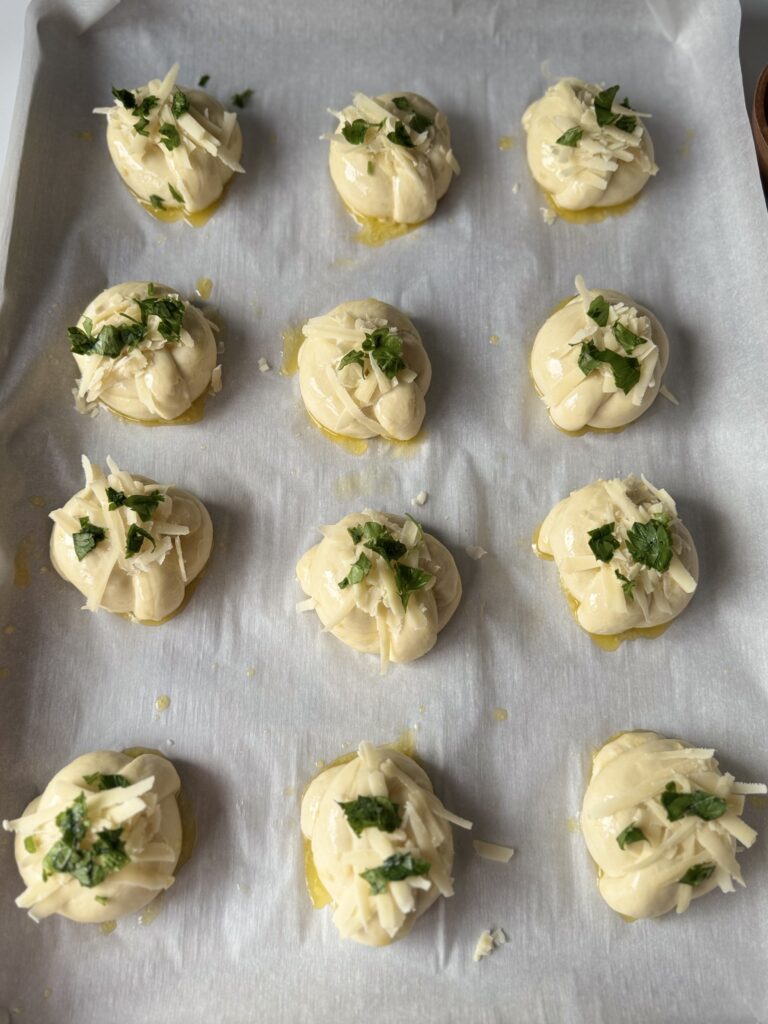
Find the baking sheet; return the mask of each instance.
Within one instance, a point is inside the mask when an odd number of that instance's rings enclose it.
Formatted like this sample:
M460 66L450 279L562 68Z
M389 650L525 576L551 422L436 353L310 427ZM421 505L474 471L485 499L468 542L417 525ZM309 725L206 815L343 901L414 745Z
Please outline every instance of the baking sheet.
M17 814L57 769L84 751L142 744L168 750L196 807L200 845L149 925L125 918L111 935L55 918L37 926L11 903L21 889L8 835L0 841L0 1005L19 1021L348 1021L746 1022L768 1020L766 809L753 801L746 817L764 836L741 860L750 890L698 901L687 915L628 926L602 904L581 838L573 831L593 747L621 729L650 728L717 748L723 765L745 780L766 780L765 508L768 503L762 347L766 220L744 109L737 54L738 8L736 2L420 3L183 2L42 0L31 11L4 203L0 324L0 509L6 585L0 628L2 814ZM474 837L513 844L519 852L508 867L478 860L466 835L457 835L456 896L431 911L407 940L381 952L339 941L328 912L313 912L304 892L298 794L317 767L365 739L386 742L408 728L446 806L476 821ZM555 501L594 478L634 471L671 490L700 549L702 584L691 606L662 638L603 653L573 624L551 566L530 554L531 533ZM48 513L81 486L80 452L195 491L212 511L217 545L206 576L184 614L157 630L81 611L78 593L47 569ZM353 653L293 608L302 595L292 569L321 524L366 506L402 513L422 488L430 495L419 516L455 553L465 586L463 603L431 654L380 679L376 659ZM224 389L195 426L153 430L74 412L65 329L100 289L125 279L155 279L189 292L202 276L211 277L224 340ZM403 457L379 443L355 458L307 426L295 379L279 376L281 331L344 300L373 294L406 310L420 329L435 369L423 442ZM133 87L163 73L178 58L184 84L210 73L209 89L223 100L249 86L255 95L242 117L247 172L205 229L156 223L136 207L111 165L93 106L108 102L110 86ZM673 343L667 382L680 408L663 400L624 434L567 438L552 428L527 378L527 350L538 326L579 273L593 286L624 290L659 314ZM462 172L429 225L378 250L360 247L327 175L327 106L340 107L357 88L373 94L394 88L420 91L447 111ZM594 225L546 224L524 160L523 109L560 73L616 83L647 111L661 171L629 214ZM502 926L510 942L478 966L470 959L480 930ZM490 553L477 563L463 549L478 543ZM166 713L153 710L161 693L172 699Z

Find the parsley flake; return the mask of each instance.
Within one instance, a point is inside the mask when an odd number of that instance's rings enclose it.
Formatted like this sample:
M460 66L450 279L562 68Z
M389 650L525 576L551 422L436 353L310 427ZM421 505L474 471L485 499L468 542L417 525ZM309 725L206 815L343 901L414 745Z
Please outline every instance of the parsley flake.
M35 837L30 835L24 838L24 847L27 852L33 854L37 851L37 843Z
M153 209L161 210L165 208L165 202L163 198L154 194L150 194L149 199L150 203Z
M414 143L411 139L406 129L405 125L402 121L398 120L393 131L387 133L387 139L394 144L407 148L415 148Z
M420 135L433 125L432 120L421 114L416 111L409 122L410 129Z
M349 570L347 576L338 583L339 589L345 589L350 586L361 582L368 574L372 567L372 561L362 552L356 562L351 565Z
M138 514L143 523L151 520L160 502L165 501L165 495L156 489L149 494L139 494L127 495L123 492L107 486L106 493L109 503L108 507L111 512L122 506L126 506Z
M575 148L577 146L583 135L583 129L579 126L574 126L563 133L560 137L555 140L555 143L559 145Z
M407 98L403 96L394 97L392 101L396 108L402 111L407 111L411 109L410 104Z
M695 888L711 877L715 870L715 863L700 863L690 867L678 882Z
M425 587L433 578L432 574L423 570L396 562L392 566L394 574L396 589L402 601L404 612L407 608L410 594Z
M178 88L174 94L171 106L172 114L176 119L188 111L190 106L188 96Z
M616 838L617 843L623 851L628 845L641 841L649 841L641 829L633 823L623 830Z
M702 790L696 790L691 793L678 792L674 781L668 783L660 798L670 821L676 821L686 816L696 816L707 821L715 820L725 814L727 809L726 800Z
M369 129L375 128L377 132L381 130L385 122L384 120L378 123L371 123L361 118L357 118L351 122L346 121L342 127L342 134L346 141L353 145L359 145L364 142Z
M120 774L104 774L100 772L96 772L83 776L84 782L90 786L95 786L97 790L102 791L117 788L125 788L131 785L130 781L124 776Z
M373 359L388 379L393 379L398 372L406 368L406 364L402 358L402 341L398 335L390 331L388 327L384 326L366 334L361 346L363 351Z
M79 517L80 526L80 530L72 535L73 539L73 546L78 561L82 561L88 553L94 549L96 545L105 539L107 532L106 528L91 523L88 516Z
M150 533L134 523L130 525L126 534L125 555L126 559L132 557L140 551L145 539L150 541L154 550L156 546L154 538Z
M232 104L240 109L244 109L253 94L253 89L249 88L240 93L234 94L232 97Z
M613 532L616 523L612 522L596 528L592 530L588 531L589 541L589 546L597 560L606 563L611 561L615 551L620 545Z
M634 589L636 585L636 581L629 578L617 570L615 570L615 575L617 579L619 579L622 585L622 589L625 595L628 599L632 600L634 595Z
M210 79L211 76L208 74L203 74L199 80L198 85L200 87L205 87Z
M369 883L371 895L378 895L386 891L389 882L403 880L409 877L427 875L431 866L429 862L414 856L410 853L397 853L386 858L381 866L361 872L360 876Z
M609 304L602 295L597 295L591 302L586 314L601 327L605 327L607 324L610 308Z
M672 538L668 525L660 519L653 519L646 523L635 522L629 530L627 536L627 546L630 554L635 561L649 568L662 572L668 569L673 555Z
M365 354L362 350L351 349L343 356L337 365L337 371L339 371L348 365L355 363L364 368Z
M348 823L357 836L361 836L363 830L370 827L376 828L384 832L391 833L399 827L401 822L401 807L386 797L376 796L359 796L355 800L347 802L338 802L344 813Z
M621 115L613 112L612 108L619 86L615 85L599 93L595 98L594 105L596 118L598 126L614 125L621 130L629 133L633 132L637 124L637 118L630 115ZM629 102L625 99L621 105L627 107Z
M578 360L579 367L586 376L597 368L600 363L606 363L611 367L616 385L627 395L640 380L640 367L639 362L636 358L623 356L609 349L601 350L591 341L582 342L582 348Z
M180 135L177 128L173 125L169 123L165 123L159 128L159 133L161 137L161 144L171 151L179 146L181 142Z
M90 888L101 884L109 874L122 868L130 862L122 837L123 827L100 830L90 848L84 850L82 843L90 826L86 804L85 794L81 792L72 805L57 815L55 822L61 833L61 838L50 848L43 861L43 882L54 873L69 873L83 886Z
M182 194L169 182L169 191L173 199L182 204L184 203L184 198Z
M639 346L645 343L646 339L639 336L634 333L618 321L612 325L612 329L617 341L626 352L630 354Z
M119 89L112 87L112 94L126 109L133 110L136 106L136 100L134 95L131 91L124 89Z

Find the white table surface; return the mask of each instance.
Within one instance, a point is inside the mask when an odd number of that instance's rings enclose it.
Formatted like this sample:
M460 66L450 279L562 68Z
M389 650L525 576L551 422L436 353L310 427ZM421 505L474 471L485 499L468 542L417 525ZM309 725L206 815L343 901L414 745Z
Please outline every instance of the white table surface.
M4 167L19 75L22 52L25 14L31 0L1 0L3 13L3 28L0 37L0 169ZM768 0L741 0L743 14L740 41L740 53L747 106L751 101L759 72L768 60Z

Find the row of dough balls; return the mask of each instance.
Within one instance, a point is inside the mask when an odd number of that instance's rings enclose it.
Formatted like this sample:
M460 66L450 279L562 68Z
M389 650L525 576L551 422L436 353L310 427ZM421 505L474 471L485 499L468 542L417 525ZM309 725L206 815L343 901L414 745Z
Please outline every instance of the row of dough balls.
M91 415L101 406L127 420L160 424L178 422L205 393L221 389L221 367L217 360L216 328L201 311L167 286L150 282L125 282L104 290L90 303L67 336L80 373L74 392L77 410ZM308 414L315 423L340 437L409 440L419 434L426 412L425 398L431 382L431 364L418 330L404 312L371 297L343 303L326 313L306 320L298 356L300 392ZM653 313L619 291L588 289L580 275L575 278L577 293L549 317L535 337L530 362L532 378L555 426L567 432L622 428L644 414L660 392L669 356L668 337Z
M627 732L608 742L596 755L581 814L581 827L588 850L597 867L599 891L610 907L627 918L647 918L687 910L691 900L716 888L731 893L734 882L745 885L735 853L753 844L757 833L741 819L746 794L766 793L766 785L737 783L733 775L721 772L712 749L699 748L649 732ZM18 819L2 821L4 828L15 833L15 858L26 888L16 901L36 922L56 913L83 924L105 922L136 912L173 884L180 861L192 853L178 804L181 782L171 762L157 752L136 750L122 753L99 751L78 758L58 773ZM307 884L315 907L331 902L334 922L341 936L371 946L384 946L402 938L438 898L454 895L452 824L470 830L473 823L445 809L421 765L398 750L363 742L356 753L323 770L306 788L301 802L301 830L305 839ZM513 854L510 848L477 842L478 853L506 862Z
M187 491L123 471L108 457L106 474L83 455L85 486L60 508L49 514L54 523L49 548L54 569L86 598L86 610L103 609L143 623L161 623L180 610L211 554L214 535L210 517L202 502ZM680 519L672 496L645 480L633 476L587 484L557 504L545 518L534 545L541 557L555 559L562 586L583 629L597 636L621 636L634 628L659 627L675 619L690 602L698 582L698 560L693 540ZM357 651L378 655L384 671L390 662L407 663L429 652L458 607L463 590L452 553L414 518L363 509L321 529L322 539L302 556L295 572L307 597L296 608L315 612L326 630Z
M205 91L177 85L178 63L164 77L134 90L114 89L115 105L94 109L107 117L107 143L112 160L127 188L148 210L196 214L216 204L233 173L242 173L242 133L236 116ZM431 217L460 167L453 153L447 118L433 103L416 93L402 92L371 97L357 92L349 106L334 112L339 124L330 136L329 166L331 177L344 203L356 215L404 225L420 223ZM533 176L563 210L618 205L634 197L657 171L650 137L642 121L649 116L632 110L627 99L617 102L618 85L608 89L573 78L561 79L526 110L522 121L527 134L527 159Z

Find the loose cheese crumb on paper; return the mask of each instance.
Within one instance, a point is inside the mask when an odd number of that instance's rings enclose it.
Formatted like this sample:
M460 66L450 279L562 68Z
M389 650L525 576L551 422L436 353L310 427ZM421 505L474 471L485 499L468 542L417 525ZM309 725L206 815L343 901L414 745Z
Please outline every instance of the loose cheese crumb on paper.
M509 863L515 852L513 848L500 845L479 840L473 840L473 844L476 854L482 858L502 863Z
M422 506L425 504L429 496L427 491L421 490L411 501L412 506Z
M547 207L540 207L540 213L543 220L546 224L551 226L556 221L557 217L556 213L551 209Z
M259 370L263 373L269 372L271 368L266 359L263 356L258 359L258 366Z
M679 406L679 401L676 397L666 386L662 384L659 389L659 393L673 404Z
M488 552L483 548L479 546L469 546L465 548L465 553L474 560L478 560L485 556Z
M496 948L506 943L507 938L502 929L494 929L493 932L487 930L481 933L478 939L473 955L473 961L476 962L487 956Z

